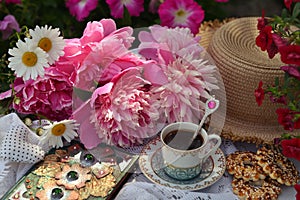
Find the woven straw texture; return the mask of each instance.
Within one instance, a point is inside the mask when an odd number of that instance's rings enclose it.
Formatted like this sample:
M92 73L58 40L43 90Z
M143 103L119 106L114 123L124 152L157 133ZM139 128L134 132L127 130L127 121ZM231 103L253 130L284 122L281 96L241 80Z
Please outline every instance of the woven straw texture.
M260 50L255 43L255 39L258 34L257 25L257 17L247 17L236 19L224 24L214 32L212 36L207 37L203 35L204 44L209 44L207 49L219 70L224 82L226 93L227 103L226 118L224 127L222 133L223 137L236 141L246 141L256 143L271 143L273 139L280 136L284 131L277 121L277 116L275 111L277 107L266 98L262 106L258 107L254 95L254 91L258 86L259 81L262 80L266 86L274 83L275 77L283 77L284 73L280 68L283 64L278 56L269 60L267 53Z

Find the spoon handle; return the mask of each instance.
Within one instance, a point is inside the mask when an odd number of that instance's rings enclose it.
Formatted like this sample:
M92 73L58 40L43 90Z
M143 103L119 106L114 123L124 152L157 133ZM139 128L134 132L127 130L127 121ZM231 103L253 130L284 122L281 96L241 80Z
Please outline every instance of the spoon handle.
M204 115L201 120L196 131L195 131L193 136L192 141L195 139L202 127L207 117L211 114L216 111L219 106L219 100L215 99L215 98L213 95L211 98L206 101L205 107L205 111Z

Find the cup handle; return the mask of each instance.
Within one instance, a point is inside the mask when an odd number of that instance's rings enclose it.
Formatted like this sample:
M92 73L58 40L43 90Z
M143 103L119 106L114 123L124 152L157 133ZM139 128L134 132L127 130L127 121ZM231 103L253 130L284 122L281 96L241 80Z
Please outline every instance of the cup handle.
M218 135L214 134L210 134L209 136L208 134L208 139L207 146L209 142L209 141L213 139L216 139L217 141L217 142L213 147L203 158L204 158L203 161L203 162L213 154L218 149L221 144L221 137Z

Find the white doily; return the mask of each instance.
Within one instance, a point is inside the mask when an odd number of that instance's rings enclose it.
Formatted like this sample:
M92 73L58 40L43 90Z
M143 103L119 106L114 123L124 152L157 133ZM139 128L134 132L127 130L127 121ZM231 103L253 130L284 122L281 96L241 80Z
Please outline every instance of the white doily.
M226 172L216 183L209 187L196 191L191 192L189 191L178 190L171 188L161 186L151 183L143 174L138 168L136 172L131 178L130 182L125 185L124 186L119 193L116 198L116 200L126 200L130 199L153 200L167 199L186 200L198 199L205 200L224 200L222 199L239 200L232 192L231 184L232 178ZM227 155L237 150L230 140L224 140L220 147L226 156Z
M39 144L40 141L38 136L29 129L15 113L11 113L0 118L0 197L6 193L29 169L33 166L33 164L43 160L45 153L50 149L42 149Z
M161 186L153 183L148 180L138 168L135 174L132 175L127 184L125 184L116 197L115 200L126 200L130 199L135 200L135 199L142 200L163 200L167 199L182 200L222 200L226 199L231 200L239 200L232 192L231 182L233 177L226 172L218 181L211 186L197 191L183 191ZM257 146L254 144L245 143L241 142L234 143L229 140L223 140L223 141L220 147L225 155L232 153L238 150L241 151L251 151L255 152L257 150ZM296 192L294 187L282 186L282 193L279 195L278 200L295 199ZM291 159L299 171L300 169L300 162L294 159Z

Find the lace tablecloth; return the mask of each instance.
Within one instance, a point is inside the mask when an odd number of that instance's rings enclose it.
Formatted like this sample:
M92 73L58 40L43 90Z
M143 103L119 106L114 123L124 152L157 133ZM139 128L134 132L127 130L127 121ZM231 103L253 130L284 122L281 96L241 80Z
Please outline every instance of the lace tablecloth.
M130 177L128 181L122 188L118 194L115 199L118 200L126 200L130 199L132 200L136 199L141 200L172 199L177 200L220 200L232 200L239 199L232 193L231 184L231 176L226 173L214 184L212 186L205 188L201 190L191 192L189 191L178 190L166 187L160 186L149 181L142 173L138 167L134 174ZM0 197L12 186L13 186L18 179L21 178L32 165L33 164L21 164L14 162L1 160L0 165ZM225 155L226 155L237 150L250 150L255 151L256 148L255 145L246 143L238 143L234 144L230 141L223 141L221 148ZM295 199L295 195L296 193L293 187L283 187L283 191L279 197L279 200L284 200L288 199L290 200ZM294 161L298 169L300 169L300 161Z
M145 177L139 167L129 180L123 187L115 199L120 200L129 200L127 199L136 200L161 200L165 199L184 200L238 200L237 196L232 193L232 189L231 184L232 176L225 172L223 176L215 183L209 187L196 191L190 191L178 190L171 188L161 186L154 184ZM241 142L233 143L228 140L224 140L220 148L225 153L223 154L227 155L238 150L245 151L251 151L255 152L257 149L256 145L247 143L239 143ZM282 192L279 197L279 200L284 200L288 199L290 200L295 199L296 192L294 187L290 187L282 186ZM300 169L300 162L293 160L299 171Z

